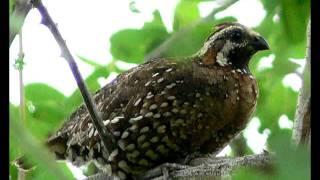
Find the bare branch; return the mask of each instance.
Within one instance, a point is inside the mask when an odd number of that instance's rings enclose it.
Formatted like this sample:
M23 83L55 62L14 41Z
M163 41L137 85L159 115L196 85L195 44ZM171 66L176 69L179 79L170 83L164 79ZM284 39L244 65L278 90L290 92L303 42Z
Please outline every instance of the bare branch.
M241 167L264 167L271 164L271 156L268 154L260 154L256 155L252 155L240 157L230 158L232 157L213 157L205 159L197 159L192 162L195 163L199 164L199 165L192 167L175 171L169 174L173 177L180 179L191 179L195 177L199 178L200 176L208 178L213 176L214 177L227 177L232 174L230 173L234 170Z
M15 6L13 11L11 15L10 13L10 30L9 43L9 47L15 37L19 32L22 28L22 26L26 17L26 16L30 10L32 5L31 6L30 0L16 0L15 2Z
M61 56L66 59L72 72L84 100L84 102L88 110L95 128L96 128L104 146L107 155L108 157L111 150L111 146L107 145L114 144L115 140L111 134L110 130L106 128L103 124L102 118L101 117L101 113L99 113L95 104L81 75L79 71L78 67L65 42L47 10L42 3L41 0L34 0L32 3L39 11L42 17L42 23L49 28L55 39L60 47L61 51Z
M310 73L311 51L311 46L310 42L311 34L310 21L309 19L307 30L307 38L306 59L306 63L305 68L303 74L303 84L299 94L298 104L295 115L295 119L292 138L294 143L298 145L303 144L309 144L310 146L311 128L310 118L311 116L311 98L310 77Z
M211 178L222 178L229 177L233 171L241 167L252 167L265 168L271 166L273 162L273 155L266 153L261 154L251 155L240 157L217 157L199 158L192 160L188 166L182 165L174 167L168 168L169 172L169 176L175 179L193 179L202 177ZM162 166L153 169L147 172L143 175L137 178L143 180L147 179L160 180L165 179L163 173ZM89 177L83 180L99 180L106 179L113 180L113 178L105 174L98 174Z

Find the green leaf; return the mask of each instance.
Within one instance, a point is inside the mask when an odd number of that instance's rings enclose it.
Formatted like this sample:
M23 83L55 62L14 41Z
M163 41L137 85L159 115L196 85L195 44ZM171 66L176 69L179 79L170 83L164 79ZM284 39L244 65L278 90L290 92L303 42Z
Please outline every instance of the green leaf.
M309 16L310 12L310 1L308 0L282 0L281 2L280 21L282 25L282 27L285 33L283 34L290 42L291 43L298 43L302 41L305 41L306 35L306 29Z
M280 23L278 23L281 31L278 35L277 41L279 42L279 40L290 44L305 42L306 32L306 28L307 24L310 14L310 0L284 0L280 1L266 0L262 0L263 5L267 11L267 17L272 18L277 13L280 17ZM270 33L274 34L274 28L271 26L264 27L259 27L267 31L271 29Z
M15 107L14 105L10 104L10 118L15 119L20 123L25 125L29 132L41 142L44 142L49 134L52 133L63 119L62 119L57 122L52 122L48 121L45 119L41 119L41 116L39 119L34 117L32 113L26 112L26 122L22 122L20 119L19 111L19 107ZM23 155L23 150L19 148L19 144L21 143L19 138L17 138L16 134L14 131L10 131L10 161L11 161L22 155ZM56 114L52 114L53 118ZM10 125L10 129L12 129L11 124Z
M25 87L25 98L35 104L43 102L53 102L55 103L64 101L65 97L63 94L52 87L42 83L33 83L26 86Z
M24 126L22 122L13 114L10 117L10 132L14 132L10 138L10 142L16 142L14 147L20 149L22 154L26 156L26 161L38 167L33 172L46 173L47 178L40 178L43 179L48 179L47 177L51 177L54 179L73 179L73 177L68 169L59 167L55 162L51 153L49 153L47 149L42 145L43 143L34 137ZM12 109L12 113L17 110ZM39 129L42 126L38 126Z
M100 68L104 66L102 65L97 63L93 60L87 58L79 55L76 56L83 62L89 65L94 67L95 68Z
M57 177L50 175L53 173L50 173L50 169L46 168L48 167L38 166L35 170L31 172L32 174L32 180L44 180L42 179L49 180L57 180ZM75 179L69 168L67 166L65 162L61 162L63 163L56 163L56 164L66 177L71 180L71 179Z
M67 99L64 95L55 89L45 84L37 83L33 83L25 86L25 93L26 103L31 102L34 107L34 111L30 112L26 110L26 125L32 134L40 140L45 141L49 134L53 133L65 119L68 113L63 103Z
M200 15L198 7L198 2L194 1L181 0L176 7L175 12L173 27L174 30L176 31L188 25L192 22L200 18Z
M270 137L270 146L273 151L275 151L276 155L277 174L278 178L276 179L294 180L311 179L311 166L310 168L311 162L310 152L306 147L302 146L298 147L294 147L291 141L291 132L283 130L281 133L275 134Z
M298 93L287 87L284 87L282 83L282 78L276 77L272 75L273 71L269 70L262 75L261 74L259 81L258 79L260 89L260 93L257 106L256 114L261 120L260 132L266 128L270 128L272 132L279 130L278 123L279 118L282 114L286 114L289 118L289 119L293 119L294 114L297 101L297 97Z
M9 0L9 15L11 15L13 10L15 6L15 2L17 1L13 0Z
M261 0L262 4L263 4L265 9L266 9L266 11L268 14L273 13L274 13L275 9L278 7L281 2L282 1L272 0Z
M65 116L67 112L65 112L64 106L58 105L56 104L58 103L45 102L47 103L39 103L35 105L35 110L32 114L32 117L46 122L49 123L54 126L62 120Z
M15 165L12 164L12 162L23 154L23 151L19 148L17 140L15 138L15 133L11 130L9 132L9 167L11 179L18 179L18 170ZM19 108L15 106L10 103L9 106L9 113L10 119L19 119ZM10 125L10 129L12 129L11 123Z
M250 63L250 68L254 75L255 75L259 85L260 93L257 106L256 115L261 119L261 123L260 131L266 128L270 129L272 133L276 133L280 130L278 126L278 120L281 115L284 114L288 115L289 119L293 119L296 106L297 92L295 92L290 88L284 87L282 84L282 79L286 74L294 72L298 66L289 60L289 58L300 58L304 57L305 51L305 43L302 39L299 43L292 43L284 37L285 32L283 30L281 22L275 22L271 19L275 14L275 10L271 10L256 30L267 40L271 48L270 51L260 52L254 56ZM273 67L262 71L257 70L259 59L271 53L275 55L275 59L273 62ZM268 1L269 5L279 9L281 7L279 3L271 4L273 3Z
M259 168L261 169L255 168L242 168L234 171L232 175L232 179L237 180L257 180L255 179L264 180L274 179L285 180L294 180L309 179L311 178L310 167L310 153L305 147L301 147L297 148L292 146L291 139L291 135L289 131L282 131L276 135L273 135L270 139L270 145L275 153L275 162L272 168Z
M167 47L167 51L162 55L165 57L182 57L189 56L195 53L203 46L205 39L209 36L212 31L213 25L216 24L227 21L232 21L236 20L232 17L226 17L218 20L214 19L210 21L202 22L194 26L189 27L172 35L174 37L170 37L170 44L166 44L170 47Z
M123 60L127 62L134 63L139 63L143 62L144 56L156 47L160 45L168 36L166 29L161 19L160 14L158 11L153 12L154 18L151 22L145 23L142 29L128 29L122 30L112 35L110 39L111 45L111 53L115 59Z

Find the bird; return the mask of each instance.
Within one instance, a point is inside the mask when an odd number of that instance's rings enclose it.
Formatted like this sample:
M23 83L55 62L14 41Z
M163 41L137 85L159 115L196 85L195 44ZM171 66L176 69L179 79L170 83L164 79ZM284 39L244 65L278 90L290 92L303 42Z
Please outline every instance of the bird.
M66 160L77 166L81 166L92 161L103 171L121 179L130 179L166 162L176 162L195 152L206 154L215 153L221 150L236 136L243 130L255 110L259 94L257 82L249 67L249 62L253 55L259 51L271 49L266 40L255 31L237 22L226 22L215 25L213 30L197 53L188 57L178 58L155 58L118 75L113 81L103 87L94 94L93 98L101 115L105 128L109 130L115 141L107 145L110 150L109 154L105 153L101 139L84 104L80 105L70 117L47 141L47 145L59 160Z

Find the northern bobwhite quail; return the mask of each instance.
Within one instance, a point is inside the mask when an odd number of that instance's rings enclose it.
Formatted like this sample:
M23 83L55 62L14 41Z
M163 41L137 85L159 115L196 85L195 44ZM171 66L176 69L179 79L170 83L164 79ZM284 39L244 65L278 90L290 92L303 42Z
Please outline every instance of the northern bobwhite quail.
M207 38L203 46L195 55L185 58L165 58L152 60L120 74L117 78L97 92L94 97L97 107L101 111L104 125L112 132L116 142L108 147L113 150L108 158L103 151L102 144L99 136L92 123L86 107L82 105L72 114L69 121L65 122L61 129L47 141L49 146L59 159L66 159L79 166L93 160L104 170L123 179L137 175L165 162L175 162L195 152L206 153L218 152L234 137L244 128L255 108L258 94L258 89L256 81L248 67L249 60L257 51L269 49L267 42L257 33L238 23L224 23L216 26L216 30Z

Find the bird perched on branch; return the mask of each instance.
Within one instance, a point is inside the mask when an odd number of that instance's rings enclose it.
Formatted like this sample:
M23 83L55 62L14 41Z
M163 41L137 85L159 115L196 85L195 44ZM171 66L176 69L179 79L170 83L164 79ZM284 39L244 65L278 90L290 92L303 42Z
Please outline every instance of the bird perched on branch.
M257 83L248 66L250 59L257 51L269 49L267 42L257 33L238 23L224 23L216 26L214 31L206 40L202 48L194 56L183 58L165 58L152 60L129 70L121 74L114 80L98 91L94 97L95 102L102 115L104 125L111 133L115 141L106 148L111 150L109 155L104 152L103 145L97 131L93 125L86 107L82 105L72 114L69 121L65 122L61 129L47 141L50 149L56 154L57 158L69 160L75 165L80 166L92 160L105 171L122 179L138 175L156 166L166 162L176 162L195 152L206 153L216 153L224 147L244 128L256 106L258 91Z

